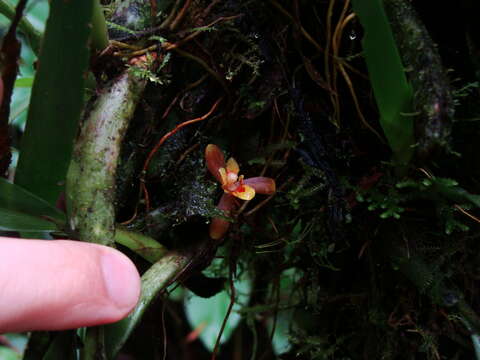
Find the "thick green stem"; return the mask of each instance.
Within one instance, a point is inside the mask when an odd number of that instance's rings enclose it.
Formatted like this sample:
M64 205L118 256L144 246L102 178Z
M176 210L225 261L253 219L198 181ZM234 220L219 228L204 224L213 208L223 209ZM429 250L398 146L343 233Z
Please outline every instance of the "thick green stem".
M157 296L159 292L166 288L170 283L190 262L197 252L191 251L184 253L180 253L174 252L168 253L150 268L142 277L142 288L141 297L136 307L128 317L117 323L105 327L105 338L106 352L109 359L114 359L115 356L122 347L136 326L140 321L144 313L152 302Z
M36 29L24 16L19 23L19 27L22 32L27 38L30 44L32 49L37 56L39 53L42 36L41 32ZM8 19L12 20L15 15L15 9L8 1L4 0L0 0L0 13L7 17Z
M67 176L67 206L70 226L73 231L77 231L80 240L107 245L114 245L115 221L114 201L115 195L115 175L122 141L137 104L145 87L146 81L138 78L130 71L126 71L100 94L94 106L83 125L80 136L77 140Z
M146 80L138 78L130 68L113 81L98 97L92 109L84 121L80 134L76 142L70 166L67 174L66 195L69 224L72 231L76 232L80 240L113 246L115 239L115 212L114 203L115 197L116 171L123 139L138 102L141 97L146 84ZM105 359L103 327L95 327L87 330L82 360ZM126 238L125 234L121 232L119 238Z
M108 46L109 42L107 26L104 15L102 7L100 4L99 0L93 0L92 28L91 39L93 48L99 51L103 50Z

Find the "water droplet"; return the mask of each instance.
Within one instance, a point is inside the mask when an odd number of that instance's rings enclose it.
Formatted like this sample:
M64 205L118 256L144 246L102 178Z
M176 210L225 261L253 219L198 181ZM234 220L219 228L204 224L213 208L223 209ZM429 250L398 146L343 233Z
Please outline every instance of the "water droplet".
M357 38L357 35L355 31L353 30L352 30L349 35L349 39L353 41L354 40Z

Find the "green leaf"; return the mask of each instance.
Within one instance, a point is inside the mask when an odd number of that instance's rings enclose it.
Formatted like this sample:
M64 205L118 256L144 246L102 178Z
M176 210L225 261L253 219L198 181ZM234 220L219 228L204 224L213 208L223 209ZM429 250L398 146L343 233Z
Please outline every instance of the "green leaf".
M49 8L49 4L50 0L36 0L34 1L30 0L27 5L26 12L26 18L31 22L33 26L37 29L43 34L45 27L46 22L48 18ZM19 0L14 0L17 1Z
M55 333L46 331L37 331L31 333L28 340L28 343L23 355L23 360L34 360L43 359L44 354L46 353L51 343Z
M22 42L21 56L18 76L14 87L12 96L9 122L18 127L23 131L26 120L26 111L30 103L31 87L33 84L33 80L35 72L34 64L37 58L30 47L25 45L25 42ZM28 84L29 78L31 78L31 82L30 86L22 86Z
M380 122L396 160L402 164L408 163L412 156L414 140L413 131L413 116L409 115L412 111L412 90L410 85L407 81L403 65L386 15L381 0L352 0L353 9L358 16L365 32L362 43L370 80L380 114Z
M91 28L90 23L92 12L93 0L73 0L69 1L51 1L50 15L47 22L39 63L33 86L25 133L22 140L15 182L51 203L55 202L63 188L63 184L72 151L72 145L83 106L85 80L84 75L88 66L89 51L88 44Z
M77 344L75 338L75 331L66 331L62 332L59 332L53 340L48 349L42 360L56 360L60 359L65 360L75 360L79 357L76 356L77 349L76 351Z
M2 335L7 339L9 344L17 351L21 354L23 354L25 350L28 340L29 336L28 333L6 333Z
M433 178L432 182L435 186L437 191L438 191L443 195L452 201L462 203L464 202L471 203L477 207L480 207L480 195L470 193L460 186L450 185L443 180L445 179L439 178Z
M22 87L27 88L32 86L33 82L33 77L24 77L22 78L18 78L15 82L15 87Z
M44 216L53 218L59 221L65 221L65 214L44 200L29 192L17 185L13 184L2 178L0 178L0 209L18 212L33 216ZM0 218L0 224L4 221Z
M0 178L0 229L6 231L29 231L38 232L53 231L57 230L56 223L45 219L51 218L60 223L65 222L65 214L44 200L29 192L17 185L10 183L6 179Z
M22 355L9 348L2 346L0 346L0 359L5 360L20 360Z
M5 231L53 231L57 230L57 226L54 223L41 218L13 210L4 209L0 209L0 230Z
M200 331L200 338L208 350L213 351L218 335L219 334L231 300L230 293L224 290L213 297L207 299L197 296L190 292L185 296L184 304L187 318L193 331L196 329ZM252 288L252 284L245 272L241 278L235 281L236 298L234 306L225 326L220 343L225 343L231 336L241 320L241 316L238 312L242 307L247 306L250 296Z

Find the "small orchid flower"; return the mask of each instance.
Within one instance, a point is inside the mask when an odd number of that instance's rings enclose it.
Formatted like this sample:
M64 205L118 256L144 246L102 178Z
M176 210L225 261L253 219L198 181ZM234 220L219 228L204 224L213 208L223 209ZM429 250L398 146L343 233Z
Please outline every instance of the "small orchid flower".
M217 207L221 210L228 216L239 205L235 198L243 200L250 200L254 198L255 194L274 194L276 190L275 180L265 177L256 177L245 179L243 175L239 175L239 166L235 159L229 158L226 163L223 153L217 145L210 144L206 147L205 154L207 167L212 174L220 183L224 192ZM230 222L218 217L212 219L210 227L210 235L212 239L218 239L222 238L228 229Z

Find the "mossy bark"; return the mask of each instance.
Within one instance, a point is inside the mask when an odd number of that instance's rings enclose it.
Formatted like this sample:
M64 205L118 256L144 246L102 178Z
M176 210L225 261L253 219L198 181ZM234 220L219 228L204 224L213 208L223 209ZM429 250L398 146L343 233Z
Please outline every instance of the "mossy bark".
M115 175L122 141L138 102L146 85L146 80L137 78L131 71L126 71L116 79L101 93L83 125L75 146L67 177L66 191L67 207L70 229L77 233L80 240L107 245L113 245L115 228L114 224L115 218L114 200L115 196Z
M403 63L406 69L407 77L413 88L414 98L416 147L417 158L422 162L436 155L449 148L449 140L454 112L454 105L448 78L442 64L441 58L436 46L414 8L406 0L384 0L385 9L390 21Z

